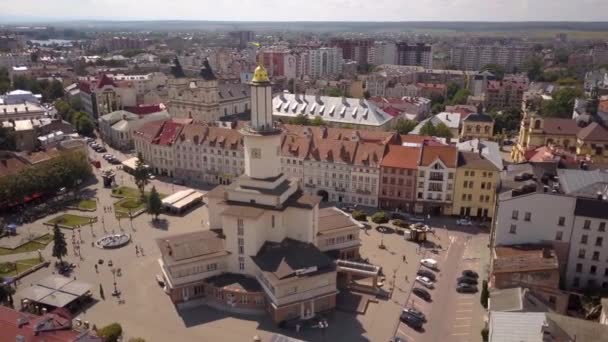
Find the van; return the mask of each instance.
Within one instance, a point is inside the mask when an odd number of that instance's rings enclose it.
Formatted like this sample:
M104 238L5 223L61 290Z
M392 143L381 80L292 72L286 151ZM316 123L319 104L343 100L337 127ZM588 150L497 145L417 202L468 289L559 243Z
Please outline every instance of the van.
M437 270L438 269L438 265L437 261L433 259L427 258L428 259L424 259L420 260L420 264L428 268L433 270Z

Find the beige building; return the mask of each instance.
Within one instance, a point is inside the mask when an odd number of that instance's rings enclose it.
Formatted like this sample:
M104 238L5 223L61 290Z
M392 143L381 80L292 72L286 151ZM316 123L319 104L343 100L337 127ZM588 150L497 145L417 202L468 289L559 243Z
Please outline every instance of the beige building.
M493 137L494 121L490 116L486 114L473 113L466 116L462 121L462 127L460 130L460 136L461 140L482 139L488 140L492 140Z
M471 152L459 152L458 161L458 166L456 170L456 179L454 185L453 215L458 215L462 217L471 217L489 219L493 218L496 199L497 190L500 180L500 171L496 165L484 157L481 153Z

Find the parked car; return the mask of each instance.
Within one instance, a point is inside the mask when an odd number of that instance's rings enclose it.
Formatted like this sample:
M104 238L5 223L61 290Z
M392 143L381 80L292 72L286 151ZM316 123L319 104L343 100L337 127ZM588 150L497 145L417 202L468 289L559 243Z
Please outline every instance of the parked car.
M108 159L115 157L111 154L104 154L103 157L103 159L108 160L110 160Z
M426 322L426 318L425 314L418 310L410 307L411 308L403 308L402 312L406 312L417 317L424 322Z
M468 219L458 219L456 222L457 225L464 226L472 226L472 222Z
M426 267L431 269L436 270L438 269L438 264L436 260L429 258L425 258L427 259L422 259L420 260L420 264Z
M456 291L460 293L475 293L478 291L477 286L464 283L459 283L456 288Z
M422 328L424 322L417 317L413 315L403 312L400 317L401 321L405 323L409 326L415 329L419 329Z
M415 281L420 283L424 286L429 289L433 289L434 287L434 285L432 281L428 278L422 276L418 276L414 279L417 280Z
M156 179L155 175L151 174L149 174L148 177L148 179L152 180Z
M457 283L461 283L473 285L477 285L478 284L478 280L475 278L468 277L464 276L457 278Z
M416 287L411 291L414 293L414 294L423 299L427 301L430 301L431 299L431 294L426 290L422 288Z
M428 270L424 269L421 269L417 271L417 275L425 277L433 281L436 281L436 275L432 272Z
M470 270L463 270L461 274L466 277L473 278L477 279L479 276L477 272Z
M417 222L422 222L426 221L426 218L423 216L414 216L409 218L411 219L409 220Z
M403 221L407 220L407 216L406 215L402 213L393 212L390 214L390 218L393 220L397 219L399 220L403 220Z

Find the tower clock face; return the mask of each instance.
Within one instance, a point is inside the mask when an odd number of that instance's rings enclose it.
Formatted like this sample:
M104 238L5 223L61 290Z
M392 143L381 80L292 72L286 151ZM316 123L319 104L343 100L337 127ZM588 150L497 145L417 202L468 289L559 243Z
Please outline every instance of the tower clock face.
M259 148L252 148L251 151L251 158L254 159L260 159L261 157L261 149Z

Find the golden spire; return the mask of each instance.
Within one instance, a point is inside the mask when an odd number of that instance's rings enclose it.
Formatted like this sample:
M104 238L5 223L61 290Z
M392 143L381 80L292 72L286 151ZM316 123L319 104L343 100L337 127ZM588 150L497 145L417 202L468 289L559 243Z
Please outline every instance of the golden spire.
M254 73L252 80L252 83L265 83L269 82L269 80L267 72L263 65L264 56L263 53L262 49L260 47L258 61L258 65L255 70Z

